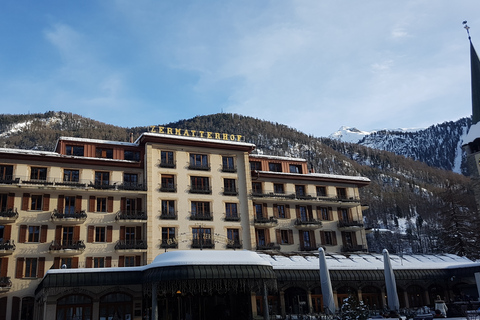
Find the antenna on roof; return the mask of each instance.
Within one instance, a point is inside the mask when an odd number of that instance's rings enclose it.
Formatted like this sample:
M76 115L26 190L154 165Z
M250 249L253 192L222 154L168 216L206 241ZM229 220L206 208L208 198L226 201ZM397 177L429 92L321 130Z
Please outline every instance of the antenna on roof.
M466 29L468 35L468 39L471 40L470 34L469 31L470 27L467 25L467 21L466 20L461 24L463 24L465 29Z

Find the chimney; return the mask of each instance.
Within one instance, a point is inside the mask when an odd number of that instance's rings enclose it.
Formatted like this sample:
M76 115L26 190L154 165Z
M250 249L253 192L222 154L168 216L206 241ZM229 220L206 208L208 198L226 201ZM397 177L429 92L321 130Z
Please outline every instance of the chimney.
M133 143L134 141L133 137L133 133L131 131L130 136L130 143Z

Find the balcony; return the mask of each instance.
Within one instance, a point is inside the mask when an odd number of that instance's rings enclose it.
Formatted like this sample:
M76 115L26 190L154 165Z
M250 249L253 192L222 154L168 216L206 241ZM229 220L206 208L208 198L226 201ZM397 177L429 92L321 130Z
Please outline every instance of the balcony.
M0 222L3 223L11 223L15 222L18 217L18 213L16 208L10 209L2 208L2 210L0 212Z
M233 173L237 172L237 168L235 166L231 165L227 165L225 166L226 165L222 166L222 172Z
M11 289L12 285L11 278L9 277L0 277L0 292L7 292Z
M142 211L118 211L116 215L115 219L117 222L128 223L141 223L146 221L147 219L147 213Z
M310 219L296 219L294 224L297 229L300 229L305 230L305 229L309 230L313 230L318 229L322 227L322 222L318 220L308 218Z
M212 194L212 190L211 187L207 186L194 185L190 186L190 193L201 194Z
M117 188L117 190L139 191L146 191L146 187L142 184L134 182L122 182L124 183L116 184Z
M215 246L214 241L211 239L193 239L192 241L191 248L198 248L202 249L204 248L213 249Z
M243 246L241 241L238 239L231 240L233 239L228 239L227 241L226 248L229 249L242 249Z
M119 251L120 250L124 251L139 252L137 251L143 252L147 250L147 245L146 241L142 240L118 240L115 246L115 250Z
M365 246L361 245L343 245L341 251L344 252L366 252L367 250L367 248Z
M0 243L0 256L10 255L15 251L16 247L14 241L15 240L7 240L4 242Z
M20 178L16 177L15 179L13 176L7 175L5 175L0 178L0 184L16 184L20 183Z
M162 168L176 168L176 162L173 160L163 159L165 160L161 160L159 166Z
M177 220L177 211L173 211L163 212L162 210L160 217L159 217L160 219L169 220Z
M71 240L55 240L53 241L52 241L49 247L49 251L51 254L67 256L76 255L83 253L86 247L83 240L79 240L75 241Z
M238 195L238 190L234 187L227 187L229 188L224 188L223 195L235 196Z
M169 249L174 248L178 248L178 242L176 238L171 238L173 239L162 239L161 241L160 248Z
M190 220L208 221L212 221L213 219L213 214L210 212L198 212L194 213L190 212Z
M254 198L273 199L282 199L302 201L307 201L320 203L323 205L338 205L340 202L343 207L354 207L360 204L360 200L359 197L355 197L337 196L336 195L330 196L322 194L314 194L292 193L289 194L285 193L264 192L259 190L252 190L250 195Z
M257 245L256 250L280 250L280 245L276 245L276 244L272 242L273 243L263 244L259 244Z
M317 251L320 247L320 245L300 245L300 251Z
M209 171L211 170L211 168L210 164L191 163L190 163L188 167L188 169L192 170Z
M278 221L276 218L272 217L256 217L254 220L254 226L263 227L274 227L278 225Z
M60 212L56 209L52 212L51 217L51 221L55 223L59 223L68 225L84 223L87 218L87 214L86 214L85 210L79 211L81 212L71 213L66 213Z
M239 215L237 214L227 214L226 213L224 221L225 220L226 221L237 221L237 222L241 220Z
M338 228L344 230L352 230L359 229L364 227L364 225L362 221L344 220L342 220L338 222Z
M166 183L168 184L161 184L160 188L160 192L177 192L177 189L175 184L171 183Z

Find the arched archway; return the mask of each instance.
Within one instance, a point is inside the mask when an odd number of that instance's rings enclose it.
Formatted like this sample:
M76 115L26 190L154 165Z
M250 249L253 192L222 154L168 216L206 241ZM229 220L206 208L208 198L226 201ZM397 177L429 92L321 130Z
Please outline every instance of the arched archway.
M366 286L362 288L362 300L365 305L371 310L381 310L383 307L383 305L380 288L379 288L372 286Z
M354 296L352 297L358 298L358 295L357 290L351 287L347 286L344 286L337 289L337 308L341 308L341 307L343 304L344 299L348 298L350 296Z
M125 293L118 292L114 292L105 295L100 298L100 303L99 314L101 318L109 319L113 316L113 319L124 320L132 319L133 307L133 300L131 296Z
M307 293L305 289L298 287L291 287L286 289L284 294L285 304L285 309L287 314L304 314L309 313L308 306L307 297Z
M412 285L408 287L407 288L407 294L409 302L409 306L410 308L414 307L418 307L425 306L424 292L423 288L417 285Z
M63 297L57 300L57 307L56 320L65 320L69 319L84 320L88 320L92 318L92 299L86 295L76 294L72 294Z
M323 307L323 296L321 291L321 287L316 287L311 290L312 308L312 310L315 314L316 313L324 312Z

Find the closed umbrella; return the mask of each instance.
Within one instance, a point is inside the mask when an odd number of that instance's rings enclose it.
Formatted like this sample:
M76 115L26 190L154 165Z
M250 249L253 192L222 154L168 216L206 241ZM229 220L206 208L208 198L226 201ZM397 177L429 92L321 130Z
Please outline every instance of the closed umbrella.
M319 248L319 259L320 279L323 301L324 310L328 313L334 314L336 310L335 308L335 304L331 282L328 267L327 268L325 253L323 248Z
M388 307L390 311L399 311L399 301L398 297L395 277L391 263L390 257L387 249L383 249L384 267L384 272L387 295Z

